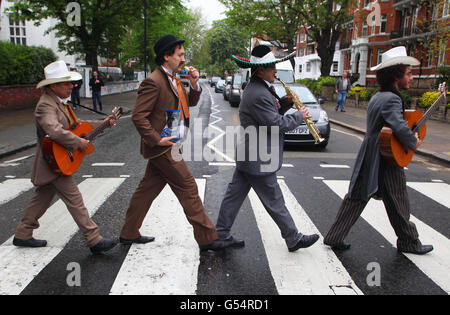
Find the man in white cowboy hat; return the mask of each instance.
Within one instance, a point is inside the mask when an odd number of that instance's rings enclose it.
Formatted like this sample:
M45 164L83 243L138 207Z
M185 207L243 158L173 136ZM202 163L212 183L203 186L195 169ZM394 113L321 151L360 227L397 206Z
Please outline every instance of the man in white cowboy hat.
M343 243L345 238L371 198L382 199L391 223L398 238L397 243L397 249L401 252L423 255L433 250L432 245L422 245L415 225L410 220L410 205L407 193L405 173L402 167L389 165L381 156L379 146L379 136L383 127L388 124L392 129L395 136L405 148L416 150L421 144L419 137L411 131L403 117L405 105L399 91L408 89L413 79L410 67L421 64L417 59L407 56L405 47L401 46L390 49L382 55L382 63L370 69L377 72L377 81L380 86L380 92L374 95L369 103L367 113L367 132L357 157L351 180L349 191L342 203L335 221L323 242L337 250L348 250L351 245Z
M294 53L283 59L277 60L271 51L269 47L260 45L253 49L250 60L235 56L232 56L240 68L252 68L252 77L245 89L241 100L239 114L241 126L246 130L256 130L256 137L251 139L243 133L244 137L239 139L236 169L221 205L216 228L220 238L233 244L234 248L244 246L244 241L235 239L231 234L231 228L240 209L251 188L253 188L268 212L279 228L290 253L313 245L319 238L318 234L310 235L304 235L299 232L285 204L282 193L277 181L277 172L281 167L283 159L284 137L284 132L295 129L305 120L311 117L305 108L291 115L281 115L280 110L282 105L272 86L277 72L275 64L292 58ZM271 156L270 160L262 156L259 152L268 152ZM239 153L240 149L244 152L243 156Z
M84 204L82 196L72 176L67 176L53 172L47 164L42 148L43 137L48 136L54 141L72 151L80 150L85 152L89 147L88 141L73 134L68 129L77 119L71 108L65 101L70 97L72 89L72 81L81 80L81 75L76 72L70 72L63 61L55 61L44 68L45 80L38 83L37 88L46 88L36 107L35 113L38 141L36 156L32 172L32 182L37 187L34 195L26 208L24 215L16 231L13 244L20 247L45 247L48 243L44 240L33 239L33 230L39 228L39 220L46 212L55 196L58 195L66 205L70 213L82 232L86 242L92 253L96 254L108 251L116 245L119 241L104 238L100 235L98 226L92 221ZM102 121L90 122L95 129ZM112 127L114 121L107 118L110 122Z

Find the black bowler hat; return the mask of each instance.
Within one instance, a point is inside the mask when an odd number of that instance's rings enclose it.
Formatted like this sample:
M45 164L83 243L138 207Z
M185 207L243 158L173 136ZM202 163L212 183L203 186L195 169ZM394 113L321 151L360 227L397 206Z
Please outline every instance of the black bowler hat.
M157 43L155 44L154 49L156 56L161 56L168 50L173 47L177 45L185 44L185 40L177 40L177 39L174 35L168 34L170 35L166 35L159 39Z

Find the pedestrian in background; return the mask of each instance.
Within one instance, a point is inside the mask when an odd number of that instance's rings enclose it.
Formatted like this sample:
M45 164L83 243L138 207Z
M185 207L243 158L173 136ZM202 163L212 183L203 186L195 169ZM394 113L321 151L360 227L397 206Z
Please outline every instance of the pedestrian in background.
M345 109L344 109L346 101L347 95L351 88L351 83L349 78L348 77L348 73L349 72L345 71L342 77L337 80L335 85L337 96L337 102L335 110L338 111L339 107L341 110L341 112L345 112Z
M96 112L97 108L97 100L99 104L99 110L102 111L101 89L101 87L105 85L103 81L99 76L97 71L93 71L93 76L90 80L89 85L92 91L93 108Z
M73 108L76 109L80 104L80 90L83 83L83 81L81 78L80 80L74 81L72 81L73 87L71 95L71 100ZM77 73L77 72L76 68L71 68L71 71Z
M362 144L356 160L348 194L344 198L335 221L324 240L324 244L338 250L346 250L350 248L350 244L345 244L344 240L371 198L382 199L392 226L397 236L397 249L401 252L422 255L434 250L432 245L421 245L416 227L410 220L410 203L408 197L405 173L402 167L395 165L391 165L383 159L380 153L379 137L383 127L387 125L391 127L394 135L404 148L415 150L421 145L421 141L417 133L413 133L404 119L405 104L399 91L408 90L413 79L410 66L417 66L421 63L415 58L407 56L406 49L403 45L392 49L382 55L382 63L370 69L376 71L377 81L380 86L380 92L374 95L368 104L367 115L367 133Z

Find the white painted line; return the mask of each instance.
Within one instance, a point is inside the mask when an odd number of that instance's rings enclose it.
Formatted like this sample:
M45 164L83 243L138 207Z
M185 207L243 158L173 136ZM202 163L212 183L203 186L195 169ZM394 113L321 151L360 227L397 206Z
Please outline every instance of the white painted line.
M294 168L294 165L290 164L282 164L282 167L287 168Z
M301 249L293 254L289 252L285 242L280 235L280 230L268 214L254 191L252 189L249 196L261 235L273 278L280 295L331 295L335 294L356 295L363 295L363 292L359 289L332 250L322 245L323 237L314 245L307 249ZM283 180L279 181L286 204L297 226L302 233L307 234L320 233Z
M125 163L95 163L91 165L94 167L120 167L125 165Z
M320 167L325 168L331 168L344 169L348 169L351 167L347 165L339 165L325 164L321 164Z
M40 228L34 232L35 239L44 239L48 241L48 246L44 248L18 248L12 245L12 241L13 237L0 246L0 295L19 295L25 288L63 249L73 236L79 229L63 202L60 200L51 206L40 220ZM123 183L124 179L114 178L102 178L100 179L88 179L84 181L79 185L79 189L82 194L86 206L89 211L90 216L94 215L100 207L119 186Z
M4 182L0 183L0 205L4 204L19 196L21 194L33 188L33 184L32 184L30 179L9 179Z
M178 200L170 188L167 185L153 203L140 231L142 235L148 235L155 236L155 242L143 245L136 244L132 245L111 289L110 295L195 295L197 288L199 258L199 248L193 236L193 229L186 219L184 212ZM203 200L206 187L206 179L196 179L200 196Z
M450 185L443 183L426 183L412 182L408 182L407 185L417 191L423 194L444 206L450 209Z
M130 175L120 175L120 178L129 178L132 176Z
M432 180L432 182L438 183L442 183L445 181L441 180Z
M12 179L16 178L16 176L8 175L6 175L5 178Z
M83 175L82 178L93 178L93 175Z
M322 180L325 178L323 177L313 177L313 179L318 180Z
M213 176L209 175L203 175L203 178L210 178Z
M285 179L285 176L277 176L277 179Z
M12 160L3 162L6 164L9 164L25 160L26 159L33 157L35 155L30 155L26 156Z
M420 235L420 239L423 244L430 244L434 246L434 251L426 255L422 256L408 254L404 254L408 259L414 263L417 267L446 292L450 294L450 240L415 217L411 215L410 219L416 226ZM368 204L363 212L361 217L366 221L384 237L392 246L396 247L397 238L393 229L391 226L382 201L371 200ZM334 192L342 198L348 193L349 181L324 181Z
M21 165L18 163L14 163L8 164L4 163L0 163L0 167L13 167Z

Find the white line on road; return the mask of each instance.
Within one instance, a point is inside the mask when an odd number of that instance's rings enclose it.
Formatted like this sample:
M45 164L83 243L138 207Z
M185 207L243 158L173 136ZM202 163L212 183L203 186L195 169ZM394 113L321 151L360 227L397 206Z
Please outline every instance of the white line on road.
M12 160L3 162L6 164L9 164L25 160L26 159L33 157L35 155L30 155L26 156Z
M32 184L30 179L9 179L4 182L0 183L0 205L4 204L10 201L18 196L22 193L27 191L33 188L33 184Z
M140 231L142 235L151 235L156 237L155 242L143 245L136 244L132 245L111 289L110 294L115 295L196 295L197 286L199 259L199 248L193 236L193 228L187 221L181 205L168 185L153 203ZM206 179L196 179L200 196L203 200L205 194L206 184Z
M48 246L44 248L18 248L12 245L12 241L13 237L0 246L0 295L19 295L25 288L63 249L73 236L79 229L63 202L59 200L54 205L49 208L45 214L40 220L40 228L34 232L34 237L38 239L44 239L48 241ZM84 181L79 185L79 189L83 196L85 204L89 211L90 216L94 215L100 207L119 186L123 183L124 179L116 178L102 178L100 179L88 179ZM87 255L91 255L87 248Z
M423 194L444 206L450 209L450 185L443 183L426 183L412 182L408 182L407 185L417 191Z
M350 295L363 295L362 291L359 289L332 250L322 245L323 237L314 245L307 249L302 249L294 253L289 252L285 242L280 235L280 230L268 214L254 191L252 189L249 196L255 215L271 270L279 295L301 295L310 294L331 295L335 294ZM302 233L307 234L320 233L287 186L284 180L279 181L286 204L297 226Z
M348 169L351 167L347 165L339 165L325 164L321 164L320 167L325 168L329 168L344 169Z
M95 167L120 167L125 165L125 163L93 163L92 166Z
M422 256L407 254L403 254L409 259L432 280L446 292L450 294L450 240L421 221L411 215L410 219L417 227L420 237L421 242L425 244L432 244L434 247L434 251L426 255ZM383 202L379 201L371 200L366 207L361 216L366 221L384 237L392 246L396 247L397 238L387 216ZM335 181L327 180L323 182L340 197L344 198L348 191L349 181Z

